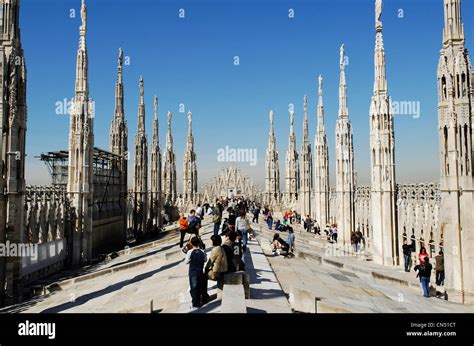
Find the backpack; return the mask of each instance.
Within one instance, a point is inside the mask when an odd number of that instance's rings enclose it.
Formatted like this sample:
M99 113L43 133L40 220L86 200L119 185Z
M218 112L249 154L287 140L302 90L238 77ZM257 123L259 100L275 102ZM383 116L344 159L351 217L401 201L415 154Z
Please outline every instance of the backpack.
M214 210L213 208L212 215L212 221L214 224L219 223L220 223L221 219L219 213L219 212L216 207Z

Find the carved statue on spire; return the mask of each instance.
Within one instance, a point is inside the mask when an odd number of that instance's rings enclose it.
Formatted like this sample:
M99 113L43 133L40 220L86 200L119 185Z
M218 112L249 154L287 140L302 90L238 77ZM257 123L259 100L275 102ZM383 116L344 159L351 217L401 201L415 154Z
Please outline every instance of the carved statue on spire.
M343 69L344 66L344 44L342 44L340 48L340 64Z
M375 12L376 16L376 28L382 28L381 16L382 14L382 0L376 0L376 8Z
M119 55L118 62L119 66L122 66L123 62L123 52L122 48L119 48Z
M192 125L192 113L190 110L188 113L188 125L190 129Z
M157 118L158 110L158 98L155 94L154 101L154 112L155 118Z
M85 3L85 0L82 0L81 13L82 24L82 28L85 32L86 29L87 21L87 11Z
M322 83L323 79L322 75L319 75L318 82L319 80L319 92L321 95L322 91Z
M290 113L290 124L293 128L294 122L294 113L292 110Z
M171 127L171 122L172 116L171 112L168 111L167 118L168 116L168 128L170 131Z
M304 113L306 113L307 109L307 97L305 93L304 98Z
M273 126L273 119L274 115L272 109L270 112L269 118L270 116L270 124L272 128Z

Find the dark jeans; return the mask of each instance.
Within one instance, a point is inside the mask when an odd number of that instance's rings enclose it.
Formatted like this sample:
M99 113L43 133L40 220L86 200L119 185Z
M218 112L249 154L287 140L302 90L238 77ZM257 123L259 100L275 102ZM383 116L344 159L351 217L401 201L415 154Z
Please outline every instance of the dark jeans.
M423 293L424 297L430 297L430 291L429 287L430 279L429 277L420 276L420 281L423 289Z
M203 276L201 275L192 275L194 276L189 276L190 289L190 293L192 298L192 303L193 307L200 307L201 305L201 295L203 283Z
M332 235L334 241L337 243L337 241L338 233L333 233L333 237Z
M444 270L440 271L436 271L436 285L439 286L444 285L444 282L445 274Z
M220 222L218 223L214 223L214 228L213 233L214 235L218 235L218 234L220 227Z
M207 301L210 297L208 293L207 294L208 284L208 278L207 273L205 273L202 275L201 284L201 289L200 294L201 302L203 303Z
M186 230L180 230L181 235L180 236L180 247L181 249L184 245L184 239L186 234Z
M411 256L409 255L404 255L404 261L405 267L405 271L408 272L410 271L410 266Z
M272 218L268 218L267 221L268 228L271 230L273 225L273 220Z
M259 214L258 216L258 214L254 214L252 221L253 222L258 223Z

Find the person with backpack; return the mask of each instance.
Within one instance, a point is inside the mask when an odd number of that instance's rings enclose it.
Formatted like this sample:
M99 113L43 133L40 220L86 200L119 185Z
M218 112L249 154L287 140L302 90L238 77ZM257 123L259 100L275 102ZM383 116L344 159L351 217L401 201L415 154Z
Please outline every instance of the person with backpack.
M419 277L423 292L424 297L429 298L430 296L430 280L432 268L432 266L429 262L429 257L426 257L423 262L418 265L415 266L413 270L418 271L417 277Z
M185 233L186 234L188 230L188 221L184 214L185 213L181 213L178 222L179 222L180 238L180 248L182 248L184 244Z
M192 305L194 309L201 307L202 303L201 299L203 295L203 273L204 265L207 260L207 256L205 252L200 249L201 242L198 237L192 237L191 242L193 248L187 252L185 263L189 265L189 270L188 272L190 288L190 292L192 300ZM207 295L207 287L205 292Z
M212 222L214 225L213 233L214 235L218 235L221 223L221 216L220 211L217 205L212 208L211 217Z

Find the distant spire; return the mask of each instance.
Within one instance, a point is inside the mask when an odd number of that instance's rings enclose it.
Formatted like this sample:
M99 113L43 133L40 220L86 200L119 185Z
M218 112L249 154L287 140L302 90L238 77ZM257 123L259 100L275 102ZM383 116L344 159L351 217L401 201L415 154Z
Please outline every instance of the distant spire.
M139 86L140 88L139 108L138 113L138 118L139 116L138 123L138 130L141 134L145 132L145 114L144 93L144 81L142 76L140 76Z
M303 142L308 141L309 141L308 123L307 112L307 97L305 93L304 98L304 109L303 128Z
M271 110L269 114L270 123L269 136L269 147L275 148L274 147L275 140L274 125L274 114L272 110Z
M324 115L323 94L323 90L322 85L323 79L322 75L319 75L318 82L319 80L318 97L318 118L317 131L319 132L323 132L325 131L324 120Z
M158 136L158 129L159 125L158 118L158 98L155 94L154 99L154 117L153 136L153 141L157 143L159 141Z
M171 127L172 113L168 111L167 115L168 123L167 141L167 148L171 150L173 144L173 140L171 131Z
M340 50L340 72L339 95L339 116L340 118L344 118L348 117L347 98L347 90L345 74L345 57L344 44L342 44Z
M290 111L290 125L289 144L289 150L294 149L296 143L296 139L294 131L294 112L292 111Z
M123 53L122 48L119 48L118 65L118 70L116 86L115 95L115 117L118 118L124 118L124 98L123 77L122 73L123 57Z
M453 43L458 43L464 45L464 26L462 22L461 15L461 0L444 0L444 23L443 38L443 42L445 46Z

